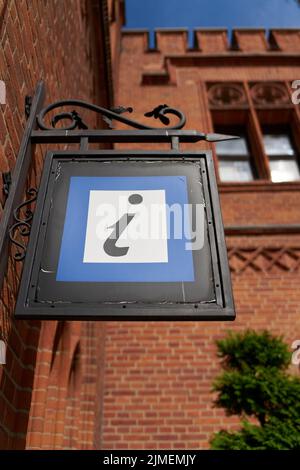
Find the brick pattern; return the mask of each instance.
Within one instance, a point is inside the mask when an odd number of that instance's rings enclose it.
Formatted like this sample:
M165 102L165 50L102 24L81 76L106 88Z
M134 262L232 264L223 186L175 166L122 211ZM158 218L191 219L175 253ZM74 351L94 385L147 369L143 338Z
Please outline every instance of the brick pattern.
M222 428L234 429L239 421L234 417L226 417L222 410L213 407L214 396L211 391L212 381L221 372L216 354L215 340L223 337L228 329L238 331L248 328L262 329L267 328L275 334L283 334L289 345L295 338L295 332L300 330L298 275L248 275L232 276L238 317L234 324L200 323L133 323L109 324L107 334L104 416L102 448L129 449L139 448L152 449L175 449L208 448L211 435ZM282 294L282 290L289 293L288 301Z
M232 34L232 44L228 38L228 30L216 28L198 29L194 29L194 48L190 51L187 36L187 30L178 28L164 28L155 30L155 42L159 51L167 56L174 54L181 54L199 52L202 54L220 54L234 50L239 52L250 53L267 53L275 49L285 53L295 53L300 51L300 34L299 29L270 29L270 36L266 36L266 30L260 29L233 29ZM145 52L148 48L148 33L146 30L137 32L131 31L125 34L129 34L132 47L134 42L139 42L139 45Z
M267 50L268 46L265 35L265 31L251 30L236 30L234 33L236 37L236 42L240 51L247 52L264 52Z
M103 448L128 449L144 448L149 449L175 449L208 448L211 435L222 428L233 429L239 424L235 417L226 417L222 411L213 407L214 396L211 391L212 382L220 371L219 364L216 354L215 340L224 337L227 330L239 331L249 327L261 330L266 328L275 334L284 334L284 338L290 345L300 330L299 302L300 298L298 289L299 275L295 274L246 274L242 276L233 275L234 292L238 316L235 324L199 323L133 323L109 324L107 333L108 337L106 356Z
M279 49L282 51L287 52L292 52L296 53L300 51L300 34L299 30L273 30L273 36Z
M26 444L27 449L93 449L95 434L100 438L100 431L98 427L98 416L100 412L100 405L95 405L95 396L101 397L102 385L99 380L99 366L103 357L104 337L104 329L100 323L95 325L87 322L43 322L38 353L29 423Z
M196 43L197 48L204 53L215 53L222 52L226 51L229 47L227 37L227 30L213 30L209 31L197 30L195 31Z
M233 285L238 317L236 323L117 322L104 324L91 322L14 322L12 316L21 268L13 263L10 255L9 269L1 298L1 327L8 338L7 366L0 368L0 449L57 449L208 448L211 434L221 428L232 429L238 427L238 420L213 407L212 381L220 372L216 351L215 340L224 336L228 329L267 328L275 334L282 334L289 344L299 337L299 271L289 263L298 263L299 235L264 237L228 237L228 248L235 250L233 258ZM103 62L98 68L92 17L94 2L75 0L55 0L44 2L37 0L0 0L0 66L1 78L7 85L7 104L0 107L0 173L13 168L24 125L24 96L33 92L37 79L44 78L47 84L49 102L74 96L91 101L106 102L105 91L96 80L96 69L103 71ZM157 33L159 49L147 54L147 33L123 34L122 53L118 61L118 43L114 43L113 61L117 65L116 104L134 106L136 120L148 122L142 115L163 101L184 110L188 117L187 128L212 131L212 122L208 106L205 82L216 81L216 69L213 63L198 63L196 58L211 52L228 53L229 47L223 31L197 33L203 50L188 52L185 32ZM299 190L296 183L293 190L256 192L254 186L247 192L222 192L221 199L224 222L229 225L287 223L299 223ZM269 67L255 60L230 64L223 60L219 63L217 79L230 82L270 80L289 81L299 78L300 68L295 61L286 66L276 54L276 67ZM267 52L269 45L262 40L261 31L236 37L241 53L254 51ZM298 51L299 32L274 32L273 38L282 52ZM30 174L30 184L37 185L40 175L43 151L38 147ZM145 71L165 72L164 64L171 79L157 79L155 83L142 79ZM237 254L244 259L247 269L237 266ZM1 194L0 215L3 210L4 198ZM196 148L208 148L209 144L201 143Z
M238 319L234 323L184 322L129 322L108 323L106 340L104 394L104 415L101 444L103 449L175 449L208 448L212 433L222 429L235 429L240 421L233 417L225 416L224 411L213 407L214 396L211 390L213 381L220 372L220 366L216 353L215 339L223 338L228 330L241 331L247 328L259 330L268 329L273 333L282 335L289 345L300 336L300 315L299 269L294 269L298 263L300 236L288 235L227 236L227 243L231 257L233 287ZM184 111L189 119L185 128L208 132L213 130L207 97L205 82L216 82L216 67L209 61L198 62L194 58L202 55L204 51L194 52L193 60L187 60L189 54L172 61L172 75L177 79L163 84L141 81L145 70L156 70L169 58L158 51L146 54L144 46L145 33L127 34L123 36L118 94L118 103L133 106L137 118L142 118L143 113L163 101ZM300 185L294 184L290 190L272 191L252 185L242 192L221 192L220 197L225 225L298 224L300 216L298 200ZM255 57L247 62L226 63L225 57L218 63L217 80L226 82L257 81L263 80L280 81L296 79L300 74L300 67L295 64L288 67L281 65L278 53L276 67L269 67L261 63L257 65ZM265 47L261 32L243 34L243 46L240 54ZM222 54L223 34L220 30L215 51ZM192 148L209 148L209 144L196 144ZM212 38L211 33L203 31L203 35ZM291 366L292 372L297 373L297 366ZM201 35L198 42L205 43Z
M249 188L249 191L241 193L221 193L221 200L223 212L223 218L226 225L258 225L294 224L299 223L300 217L300 210L297 202L299 198L299 191L268 191L259 192ZM273 210L267 210L266 207L271 207ZM288 200L288 204L283 202ZM264 203L261 202L263 198Z
M77 98L105 105L107 100L105 86L95 78L104 70L100 60L95 38L101 36L99 29L100 20L95 26L97 15L97 2L77 0L47 0L0 0L0 79L6 83L6 104L0 106L0 180L4 171L13 170L25 123L24 102L26 94L33 94L37 81L41 78L46 82L48 103L65 98ZM93 445L94 433L94 419L89 381L95 381L95 370L91 371L89 355L95 353L89 342L93 342L93 336L82 326L81 350L81 362L88 365L84 375L79 374L81 408L80 409L82 431L72 410L77 408L78 397L73 385L74 377L68 383L73 351L71 344L65 343L60 354L61 363L56 357L51 375L49 367L52 355L51 343L47 343L47 334L54 331L55 323L44 322L40 336L40 324L36 322L14 321L13 314L21 267L12 261L13 248L0 304L1 332L8 342L7 365L0 367L0 449L19 449L25 446L29 412L31 406L29 430L27 438L28 448L67 447L82 446L87 447ZM30 184L34 186L38 184L45 149L38 147L30 173ZM5 203L4 194L0 191L0 217ZM94 344L98 345L98 329L95 330Z
M167 55L168 54L184 54L188 46L187 39L187 31L180 31L172 32L172 30L165 31L163 30L157 30L156 35L156 42L158 50L163 54Z
M294 246L283 246L279 247L269 246L251 246L249 247L233 247L228 250L229 263L231 271L237 274L240 274L246 271L251 271L255 273L260 272L265 272L280 273L285 271L288 272L295 272L299 270L300 266L300 247Z

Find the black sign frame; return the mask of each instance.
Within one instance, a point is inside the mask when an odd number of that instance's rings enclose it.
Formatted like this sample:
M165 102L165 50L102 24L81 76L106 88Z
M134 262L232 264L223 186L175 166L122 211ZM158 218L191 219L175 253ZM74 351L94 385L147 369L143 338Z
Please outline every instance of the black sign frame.
M213 162L211 151L185 151L172 150L168 151L120 150L80 150L78 151L49 151L46 155L44 168L40 185L36 208L26 255L15 313L16 319L73 320L196 320L235 320L235 312L223 225ZM146 161L144 160L171 162L200 162L203 187L206 209L207 225L213 272L213 285L216 297L214 302L210 299L206 302L135 303L129 302L98 303L84 302L37 302L36 297L38 288L34 274L40 266L42 248L47 228L50 203L50 196L55 176L53 164L60 160L75 161L80 158L83 165L84 159L107 161Z

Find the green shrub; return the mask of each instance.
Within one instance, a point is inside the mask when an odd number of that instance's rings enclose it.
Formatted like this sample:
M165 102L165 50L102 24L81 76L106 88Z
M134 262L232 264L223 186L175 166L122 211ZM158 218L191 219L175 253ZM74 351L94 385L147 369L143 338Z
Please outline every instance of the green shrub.
M219 356L222 360L223 373L216 380L213 387L218 394L215 405L225 409L228 415L239 415L242 419L242 427L240 431L234 432L220 431L213 436L211 443L212 449L233 449L238 450L261 449L300 449L300 382L298 378L289 376L287 372L291 357L288 347L280 337L275 337L266 331L259 333L249 330L244 333L231 333L224 339L217 342ZM246 420L247 416L255 417L258 421L257 425L251 424Z

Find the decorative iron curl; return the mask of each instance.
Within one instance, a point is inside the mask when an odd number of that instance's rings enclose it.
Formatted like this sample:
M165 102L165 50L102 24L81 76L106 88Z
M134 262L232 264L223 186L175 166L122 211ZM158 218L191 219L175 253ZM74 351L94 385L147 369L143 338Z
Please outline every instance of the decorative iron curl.
M15 236L15 232L18 231L18 235L24 237L29 237L31 228L31 223L33 216L33 212L27 208L25 213L23 217L21 215L21 209L27 206L36 200L37 196L37 190L34 188L30 188L26 193L31 197L23 202L23 203L16 207L13 213L14 220L17 221L9 228L8 235L11 242L20 249L13 256L14 260L18 261L22 261L25 257L26 253L26 246L21 241L17 240Z
M144 130L156 130L159 128L155 127L147 126L134 120L125 117L121 115L125 112L133 113L133 109L130 107L126 108L120 107L108 109L80 100L74 100L65 100L53 103L43 109L37 116L37 121L38 125L41 130L52 130L45 123L44 119L49 112L57 108L65 106L76 106L93 111L101 115L111 128L111 120L116 120L134 128ZM175 115L180 121L175 125L167 128L171 130L174 130L183 128L186 122L185 115L179 110L164 104L158 106L151 111L144 114L147 117L152 117L155 119L159 119L165 126L169 125L170 121L167 115ZM55 128L58 122L64 119L69 119L71 122L69 126L65 126L59 129L63 130L88 129L87 125L82 119L78 112L74 110L72 111L59 113L54 116L51 121L52 128Z

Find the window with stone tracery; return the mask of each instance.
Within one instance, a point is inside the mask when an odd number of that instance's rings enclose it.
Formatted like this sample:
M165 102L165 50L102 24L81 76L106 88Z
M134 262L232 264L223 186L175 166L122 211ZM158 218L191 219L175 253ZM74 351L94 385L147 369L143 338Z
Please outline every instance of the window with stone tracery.
M209 105L215 132L235 135L239 135L242 139L235 141L220 142L215 145L218 167L218 175L221 183L244 183L253 181L257 179L277 183L300 181L300 162L299 158L300 150L300 126L299 117L290 97L290 84L286 82L275 82L264 81L260 82L206 82Z

